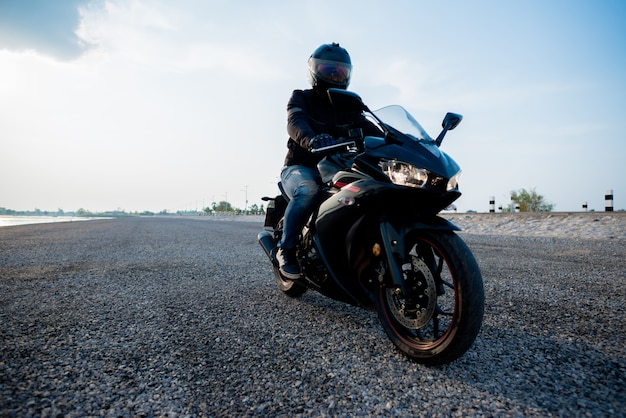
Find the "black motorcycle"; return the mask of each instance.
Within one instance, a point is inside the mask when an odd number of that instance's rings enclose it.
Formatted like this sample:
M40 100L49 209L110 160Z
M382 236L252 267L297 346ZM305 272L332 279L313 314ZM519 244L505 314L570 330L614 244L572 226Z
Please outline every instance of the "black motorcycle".
M484 307L484 291L480 270L469 248L456 233L460 228L437 214L451 205L461 194L458 189L459 166L439 148L446 132L455 128L463 117L449 112L442 122L443 131L433 140L409 113L400 106L389 106L372 113L356 93L330 88L328 94L333 105L343 109L362 111L381 131L380 137L363 136L358 129L335 145L318 151L325 155L318 165L325 186L323 199L301 232L297 255L304 277L298 280L287 280L281 276L275 256L282 233L283 216L288 200L284 193L273 198L264 198L268 203L264 230L257 235L259 242L272 262L275 278L281 291L291 297L299 297L309 288L336 300L376 311L388 337L403 354L420 363L431 365L448 363L460 357L471 347L481 327Z

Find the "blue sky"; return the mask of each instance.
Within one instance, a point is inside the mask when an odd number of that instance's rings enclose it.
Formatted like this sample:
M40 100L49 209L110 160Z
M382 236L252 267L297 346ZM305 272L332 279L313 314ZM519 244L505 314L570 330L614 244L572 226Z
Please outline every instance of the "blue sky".
M313 50L322 43L338 41L351 53L354 69L350 89L360 94L371 109L398 103L408 109L433 136L439 133L441 119L448 110L465 115L463 122L446 139L441 148L455 158L463 170L458 211L488 211L489 196L495 196L497 205L508 205L511 190L534 188L560 211L578 211L586 201L590 209L603 210L605 191L613 189L616 209L626 208L626 145L623 122L626 101L626 3L620 0L430 1L310 1L98 0L90 1L0 0L0 207L22 210L102 210L151 211L196 209L224 199L243 209L247 195L249 204L261 204L260 197L277 193L276 183L286 150L286 104L293 89L307 88L306 61Z

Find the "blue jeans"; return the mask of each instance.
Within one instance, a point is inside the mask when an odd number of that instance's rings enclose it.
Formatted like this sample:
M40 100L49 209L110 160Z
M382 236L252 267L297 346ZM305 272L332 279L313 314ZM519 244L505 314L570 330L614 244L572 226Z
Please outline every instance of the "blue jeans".
M320 188L321 178L318 169L297 165L283 167L281 174L281 180L283 189L290 200L285 211L283 227L283 234L278 246L284 249L292 249L296 247L298 243L298 238L301 231L308 218L314 210Z

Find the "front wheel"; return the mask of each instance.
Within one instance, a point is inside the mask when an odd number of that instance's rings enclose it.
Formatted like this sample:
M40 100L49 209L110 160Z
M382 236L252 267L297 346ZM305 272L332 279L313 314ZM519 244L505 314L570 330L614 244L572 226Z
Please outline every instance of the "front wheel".
M379 318L388 337L403 354L417 362L428 365L437 365L451 362L463 355L472 345L479 332L482 322L484 307L484 292L482 279L479 268L469 248L454 232L419 230L407 235L405 243L408 250L401 267L408 294L402 294L401 290L392 286L380 285L377 300L377 307Z

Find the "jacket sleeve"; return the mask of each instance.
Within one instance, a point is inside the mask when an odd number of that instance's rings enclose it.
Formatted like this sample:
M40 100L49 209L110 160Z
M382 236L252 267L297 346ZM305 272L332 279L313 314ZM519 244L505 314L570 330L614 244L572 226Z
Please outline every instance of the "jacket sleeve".
M300 90L295 90L292 95L288 103L287 108L288 117L287 118L287 130L291 139L305 149L307 149L309 142L316 134L308 121L310 120L308 113L308 102L304 96L304 92Z

